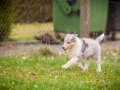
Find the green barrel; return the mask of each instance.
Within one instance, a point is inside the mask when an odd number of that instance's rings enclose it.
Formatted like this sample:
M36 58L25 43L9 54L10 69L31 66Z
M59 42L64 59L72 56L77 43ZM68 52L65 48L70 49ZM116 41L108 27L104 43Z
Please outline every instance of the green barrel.
M79 33L80 31L80 0L53 0L53 6L52 4L53 10L53 16L54 30L59 32L72 33ZM90 32L104 32L106 28L107 19L108 7L108 0L90 0Z

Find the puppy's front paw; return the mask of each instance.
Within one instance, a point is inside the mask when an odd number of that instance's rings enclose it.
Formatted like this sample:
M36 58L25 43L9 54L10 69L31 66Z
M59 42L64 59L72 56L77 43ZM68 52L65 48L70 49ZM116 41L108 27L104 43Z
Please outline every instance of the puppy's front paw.
M65 69L66 69L68 68L64 65L60 68Z
M87 70L83 67L80 68L83 72Z
M96 72L101 72L101 69L97 69Z

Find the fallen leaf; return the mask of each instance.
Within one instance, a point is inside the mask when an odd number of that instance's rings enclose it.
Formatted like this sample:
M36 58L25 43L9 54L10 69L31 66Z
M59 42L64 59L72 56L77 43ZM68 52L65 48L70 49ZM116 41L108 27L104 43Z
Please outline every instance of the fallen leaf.
M17 74L17 77L22 78L24 76L21 74Z
M11 45L9 45L8 48L10 48L10 49L14 47Z
M103 85L107 87L109 85L105 84Z
M105 75L108 73L106 72L102 73Z
M37 74L33 72L29 72L31 73L28 75L32 76L36 76Z

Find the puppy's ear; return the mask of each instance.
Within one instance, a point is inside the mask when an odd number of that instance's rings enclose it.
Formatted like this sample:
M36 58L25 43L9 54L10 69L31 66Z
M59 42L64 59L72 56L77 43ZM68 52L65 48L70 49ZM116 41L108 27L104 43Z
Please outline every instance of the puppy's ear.
M74 37L79 37L79 34L74 34Z
M78 35L74 34L71 40L72 42L76 42L76 38L77 36Z
M73 38L76 39L74 38L79 37L79 34L74 34Z

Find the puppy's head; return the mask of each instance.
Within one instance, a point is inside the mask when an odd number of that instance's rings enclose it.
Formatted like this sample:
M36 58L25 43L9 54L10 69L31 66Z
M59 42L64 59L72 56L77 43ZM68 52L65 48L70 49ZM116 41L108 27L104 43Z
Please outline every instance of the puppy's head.
M64 50L70 49L75 45L76 41L77 34L67 34L64 39L64 43L62 47Z

